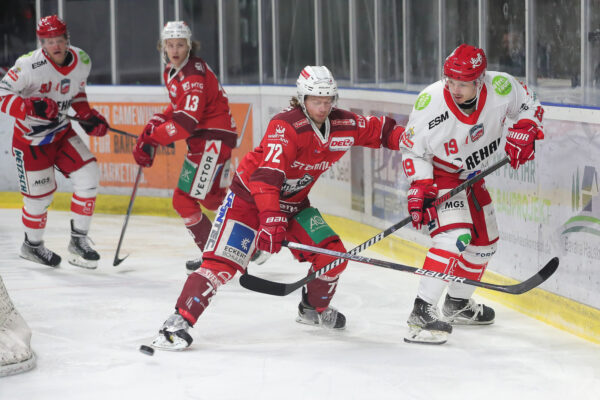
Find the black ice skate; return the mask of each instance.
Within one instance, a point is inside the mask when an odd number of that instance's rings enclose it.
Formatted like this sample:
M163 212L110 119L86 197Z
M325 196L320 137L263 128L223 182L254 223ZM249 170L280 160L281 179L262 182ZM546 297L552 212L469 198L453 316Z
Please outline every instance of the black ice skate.
M76 230L73 226L73 220L71 220L71 240L68 246L69 255L68 260L70 264L84 268L93 269L97 268L100 257L99 253L92 249L88 243L89 239L86 232Z
M186 264L186 271L187 275L189 275L197 270L201 265L203 261L203 257L199 257L199 258L192 260L187 261Z
M152 341L152 347L163 350L176 351L182 350L190 346L193 341L193 339L188 332L190 325L179 313L175 312L164 322L162 327L159 331L158 336Z
M472 298L470 299L455 298L447 295L442 309L442 313L447 321L454 325L485 325L492 324L495 319L495 313L493 309L483 304L477 304Z
M404 339L405 342L410 343L436 344L442 344L447 341L447 337L452 331L452 327L449 323L442 320L439 315L437 307L417 297L414 303L414 308L407 321L409 328L408 334Z
M20 257L25 259L45 265L53 267L58 267L61 261L61 257L52 251L45 247L43 240L37 243L31 242L28 239L27 234L25 234L25 238L23 243L21 247Z
M311 306L303 300L299 303L298 310L298 317L296 318L296 322L311 325L317 325L324 328L341 330L345 328L346 322L345 316L334 308L328 307L323 311L319 313L315 308Z

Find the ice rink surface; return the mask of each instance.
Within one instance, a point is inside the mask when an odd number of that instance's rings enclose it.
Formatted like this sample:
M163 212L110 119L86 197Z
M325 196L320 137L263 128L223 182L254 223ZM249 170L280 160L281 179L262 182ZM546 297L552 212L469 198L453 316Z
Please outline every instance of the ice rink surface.
M69 237L69 213L49 211L46 245L64 258L60 268L54 269L20 259L17 255L23 236L19 210L0 210L0 273L16 306L33 330L32 346L38 357L38 367L31 372L0 379L0 400L87 399L275 399L280 400L303 399L516 399L597 399L600 392L600 347L495 303L486 302L496 309L496 324L485 327L456 327L447 344L440 346L405 344L403 340L418 281L414 275L351 263L342 277L333 304L349 319L346 331L333 332L295 323L300 291L284 297L274 297L243 290L236 278L221 289L191 332L194 339L192 347L182 352L155 352L153 358L139 353L138 347L149 342L171 312L185 280L184 262L199 255L180 219L131 216L121 254L131 254L119 267L111 266L124 216L96 215L90 235L102 257L98 270L87 271L65 262ZM261 266L250 265L251 273L277 281L291 282L301 278L309 267L295 262L286 248Z

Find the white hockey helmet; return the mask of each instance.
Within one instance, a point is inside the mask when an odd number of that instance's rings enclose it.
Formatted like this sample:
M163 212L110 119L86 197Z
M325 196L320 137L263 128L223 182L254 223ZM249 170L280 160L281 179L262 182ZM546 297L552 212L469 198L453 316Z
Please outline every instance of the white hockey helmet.
M164 47L164 40L169 39L181 38L186 39L188 45L191 49L191 40L192 34L190 29L187 24L183 21L170 21L165 24L161 33L161 39Z
M334 105L337 103L338 95L337 84L332 74L328 68L324 66L306 66L301 72L296 83L298 99L303 109L305 109L305 96L330 96L334 97Z

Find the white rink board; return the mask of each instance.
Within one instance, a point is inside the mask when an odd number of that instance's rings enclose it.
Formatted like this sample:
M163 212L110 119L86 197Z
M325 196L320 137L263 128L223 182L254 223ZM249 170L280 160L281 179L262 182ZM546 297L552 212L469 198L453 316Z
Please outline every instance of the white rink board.
M600 168L600 125L589 122L600 121L600 111L575 108L548 106L545 113L546 139L538 144L535 161L515 173L506 167L486 181L494 198L501 232L499 251L490 264L490 269L503 275L519 280L531 275L554 255L561 257L561 264L556 274L541 288L600 309L600 275L596 272L600 266L600 210L598 172ZM322 212L354 219L383 229L405 217L405 198L406 182L401 172L399 155L367 149L349 153L321 178L311 194L311 200ZM270 118L287 105L294 88L290 86L228 86L226 90L232 102L249 102L253 104L254 137L256 145ZM340 106L365 114L391 114L401 122L409 113L416 94L371 90L344 90L340 91ZM91 86L88 91L91 101L165 101L165 92L163 87L135 87ZM10 149L11 123L5 116L0 116L0 130L6 138L0 144L0 191L17 191L16 172ZM428 238L407 228L399 230L399 235L427 245ZM58 179L60 191L68 191L71 186L63 179ZM101 189L101 193L114 193L110 190ZM140 191L140 195L154 194Z

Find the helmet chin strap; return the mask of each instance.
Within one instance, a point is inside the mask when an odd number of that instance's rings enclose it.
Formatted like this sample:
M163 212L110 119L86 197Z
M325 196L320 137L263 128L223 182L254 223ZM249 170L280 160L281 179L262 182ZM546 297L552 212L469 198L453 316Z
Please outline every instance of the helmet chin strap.
M478 99L478 96L476 96L471 99L462 103L463 104L457 104L459 108L464 109L462 110L467 110L475 107Z
M307 110L303 100L301 103L301 107L303 112L307 118L314 131L319 137L323 143L327 142L329 136L330 130L330 122L328 116L322 125L323 130L319 129L319 128L310 116ZM331 109L330 112L331 114Z
M481 91L483 87L483 81L479 81L476 83L477 87L477 92L475 96L471 99L466 101L461 104L456 103L456 102L452 96L452 98L455 104L462 110L468 110L473 109L477 107L480 96Z

